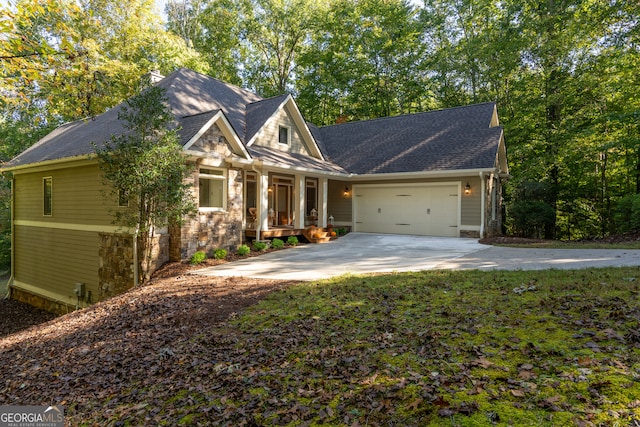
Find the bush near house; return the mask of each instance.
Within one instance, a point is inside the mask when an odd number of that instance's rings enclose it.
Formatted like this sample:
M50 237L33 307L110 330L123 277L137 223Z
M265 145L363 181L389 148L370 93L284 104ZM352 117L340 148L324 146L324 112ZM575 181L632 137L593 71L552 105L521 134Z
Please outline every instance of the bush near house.
M198 251L191 256L190 260L190 264L195 265L201 264L201 263L205 261L207 257L204 251Z
M236 253L240 256L245 256L249 254L251 250L249 247L249 246L243 244L238 247Z
M266 250L268 246L267 243L259 241L257 241L253 243L253 248L257 251L261 252Z
M213 256L216 259L224 259L226 258L228 253L226 249L219 248L214 251Z
M280 239L276 238L274 238L271 243L271 247L275 249L280 249L284 247L284 241Z

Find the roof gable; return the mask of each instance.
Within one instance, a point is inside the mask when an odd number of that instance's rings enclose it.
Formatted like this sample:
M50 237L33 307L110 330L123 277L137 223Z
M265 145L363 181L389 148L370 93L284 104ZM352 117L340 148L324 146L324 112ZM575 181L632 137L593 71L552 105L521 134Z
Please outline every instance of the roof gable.
M223 141L229 148L231 152L244 158L249 158L250 156L246 149L232 128L224 113L220 110L213 111L204 113L193 116L184 117L179 120L181 141L186 141L183 144L185 150L189 150L206 132L215 127L224 139Z
M251 124L247 133L246 145L249 147L255 145L257 140L263 135L268 134L269 127L276 128L280 124L285 124L277 121L282 119L284 113L289 120L287 124L291 124L295 129L300 137L304 149L309 156L324 160L324 157L291 95L287 94L261 101L247 106L247 119ZM274 141L266 141L266 145L276 149L279 149L271 143Z

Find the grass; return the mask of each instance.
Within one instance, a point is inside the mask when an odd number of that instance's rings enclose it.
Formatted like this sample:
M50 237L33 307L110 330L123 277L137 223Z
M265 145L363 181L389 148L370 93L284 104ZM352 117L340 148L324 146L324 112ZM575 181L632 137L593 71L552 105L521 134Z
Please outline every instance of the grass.
M224 376L231 381L223 393L228 397L235 395L231 384L244 383L247 390L234 398L236 407L253 408L252 417L259 424L299 425L308 420L311 425L432 425L485 426L496 425L630 425L640 419L640 268L614 268L570 271L502 272L430 272L342 278L296 287L271 296L235 321L232 329L223 332L237 340L236 349L260 360L249 372L240 366ZM261 387L269 392L264 395L258 391Z

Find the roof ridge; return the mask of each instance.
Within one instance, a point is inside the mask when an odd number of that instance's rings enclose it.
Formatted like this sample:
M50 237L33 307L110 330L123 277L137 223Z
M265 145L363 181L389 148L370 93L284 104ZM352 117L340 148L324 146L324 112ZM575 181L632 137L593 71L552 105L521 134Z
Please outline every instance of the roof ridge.
M173 87L175 81L175 77L180 74L192 73L203 77L204 78L218 82L220 84L232 89L236 89L241 92L245 95L257 97L263 99L260 95L250 90L237 85L231 83L225 82L217 78L194 70L184 67L180 67L174 71L159 82L166 81L169 87Z
M247 104L246 107L250 106L251 105L259 103L276 99L282 97L286 97L292 95L291 93L284 93L284 94L272 96L267 98L263 98L257 101L254 101Z
M191 118L216 112L222 111L222 109L218 108L219 109L214 109L202 112L195 114L183 116L180 117L180 119Z
M412 116L432 114L435 113L467 108L486 105L491 104L496 105L496 101L487 101L487 102L472 104L461 106L451 107L434 110L412 113L407 113L391 116L387 116L368 119L351 121L347 122L321 126L315 126L321 129L345 125L360 123L370 123L376 121L382 121L386 120Z

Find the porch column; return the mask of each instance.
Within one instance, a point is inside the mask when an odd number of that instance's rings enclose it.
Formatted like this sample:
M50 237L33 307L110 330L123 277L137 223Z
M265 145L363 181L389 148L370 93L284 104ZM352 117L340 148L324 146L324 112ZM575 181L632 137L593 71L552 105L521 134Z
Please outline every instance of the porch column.
M306 210L305 203L305 194L306 188L305 177L301 175L295 175L294 200L294 229L300 229L304 228L304 222Z
M257 207L259 214L258 223L256 229L257 240L260 240L260 231L266 231L269 229L268 216L268 196L269 182L268 173L260 173L257 178Z
M328 216L327 213L328 205L327 207L328 191L328 178L319 178L318 189L318 201L319 205L318 214L318 227L327 227L327 220Z

